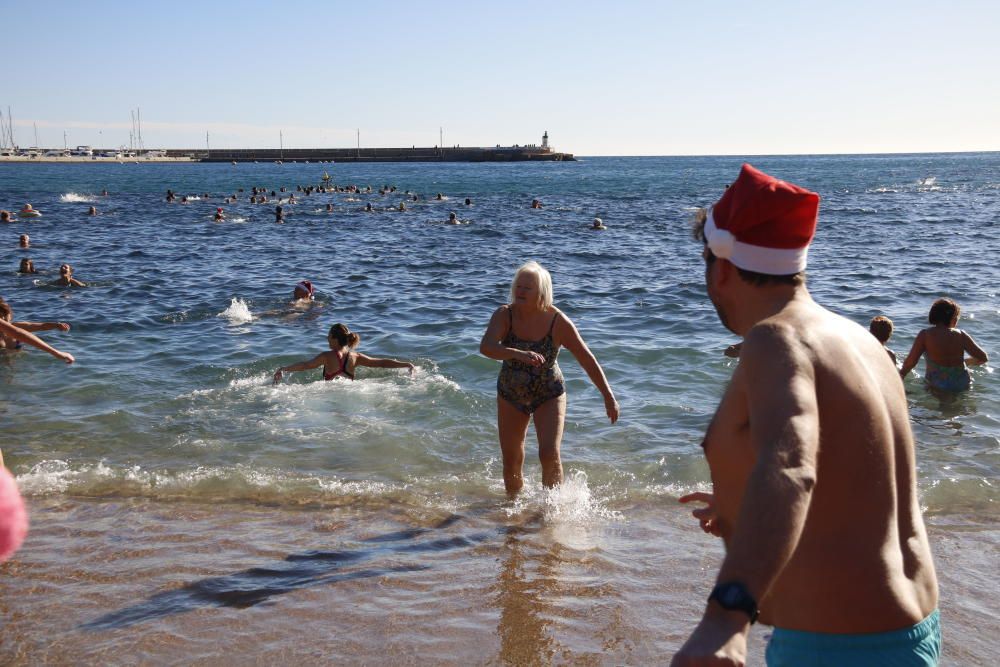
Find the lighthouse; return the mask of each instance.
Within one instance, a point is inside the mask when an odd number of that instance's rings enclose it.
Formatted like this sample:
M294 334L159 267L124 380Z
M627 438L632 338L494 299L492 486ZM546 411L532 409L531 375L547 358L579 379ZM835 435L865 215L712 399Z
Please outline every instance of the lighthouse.
M547 130L543 133L542 142L541 146L542 150L549 150L550 148L549 143L549 139L548 135Z

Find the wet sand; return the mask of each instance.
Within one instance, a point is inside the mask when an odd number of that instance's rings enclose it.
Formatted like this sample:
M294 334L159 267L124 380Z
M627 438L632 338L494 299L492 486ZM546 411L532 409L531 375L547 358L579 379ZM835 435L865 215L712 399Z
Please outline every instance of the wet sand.
M451 513L411 506L391 499L347 501L334 507L292 509L235 504L214 506L127 499L84 500L52 497L32 500L32 535L14 560L0 566L1 663L14 665L127 663L134 664L660 664L681 644L698 616L722 554L719 542L700 533L681 507L633 507L619 519L578 524L545 514L545 508L512 512L497 501ZM946 664L988 664L995 656L996 624L987 592L996 589L988 573L995 570L1000 521L996 518L928 517L941 582ZM761 664L769 628L757 627L751 635L750 664Z

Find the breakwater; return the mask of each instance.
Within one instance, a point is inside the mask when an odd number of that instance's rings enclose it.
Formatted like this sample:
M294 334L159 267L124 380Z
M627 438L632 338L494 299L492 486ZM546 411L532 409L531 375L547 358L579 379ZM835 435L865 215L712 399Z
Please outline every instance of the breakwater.
M554 151L548 148L534 146L526 147L497 147L493 148L475 147L414 147L408 148L373 148L245 149L219 149L203 150L172 149L165 152L167 156L173 158L188 158L192 160L210 162L320 162L324 161L347 162L517 162L540 161L575 161L573 154Z

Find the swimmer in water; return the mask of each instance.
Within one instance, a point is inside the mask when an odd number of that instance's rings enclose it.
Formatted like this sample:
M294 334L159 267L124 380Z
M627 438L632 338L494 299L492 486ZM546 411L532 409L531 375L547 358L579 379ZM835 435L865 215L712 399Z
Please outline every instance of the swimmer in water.
M41 213L32 207L31 203L26 203L23 208L19 212L19 217L40 217Z
M63 263L60 267L60 278L56 280L53 284L58 286L81 287L86 287L87 284L73 277L73 270L71 265Z
M449 212L448 224L459 225L463 223L457 218L457 214L454 212Z
M371 203L369 202L370 203L366 203L364 211L367 212L373 212L373 208Z
M894 365L898 365L897 356L893 350L887 347L887 344L892 335L894 329L893 322L886 316L879 315L872 318L869 325L869 331L883 346Z
M537 199L533 199L531 203L531 208L534 209L539 209L543 208L543 206L541 202Z
M8 223L12 222L11 215L9 211L5 210L0 210L0 223Z
M281 205L275 207L275 223L284 223L285 219L283 209Z
M967 366L988 363L987 353L979 347L969 334L957 328L961 310L959 305L951 299L943 298L934 302L929 312L928 321L932 326L919 332L899 372L903 379L916 365L922 356L926 357L925 382L932 389L952 394L969 389L973 382Z
M472 205L472 201L470 198L466 198L464 203L465 203L466 206L470 206Z
M360 341L359 334L350 331L346 325L339 323L331 327L328 336L329 351L323 352L311 359L279 368L274 374L273 382L274 386L280 383L285 372L299 371L322 367L324 380L329 381L341 375L354 381L356 366L363 366L381 368L407 368L412 373L415 367L412 363L385 358L370 357L356 351Z
M26 249L30 247L30 238L28 234L21 234L19 240L19 247L22 249Z
M109 193L107 189L103 189L101 193L101 196L109 196Z
M592 230L606 230L607 228L603 223L602 218L594 218L593 223L591 227Z
M219 222L224 221L226 218L224 214L224 208L218 207L216 212L214 216L214 221Z
M314 286L309 280L302 280L293 287L293 304L298 304L304 302L310 302L314 300L316 291Z
M404 202L400 202L398 209L399 211L404 212L407 210Z
M38 273L33 264L33 260L26 258L22 258L19 266L18 273L23 274L34 274Z
M435 199L439 201L443 201L445 199L444 198L441 192L437 193Z
M55 330L67 331L71 328L69 324L61 322L13 322L13 312L11 307L0 297L0 349L5 349L10 351L22 349L24 343L30 344L70 364L76 361L71 354L61 352L50 346L32 333L34 331Z
M326 208L326 212L331 213L333 212L333 204L331 203L327 203Z
M98 215L97 210L95 206L90 206L87 215L90 216L94 216Z
M170 189L168 189L166 193L166 200L169 204L170 203L174 202L176 197L175 196L174 192Z

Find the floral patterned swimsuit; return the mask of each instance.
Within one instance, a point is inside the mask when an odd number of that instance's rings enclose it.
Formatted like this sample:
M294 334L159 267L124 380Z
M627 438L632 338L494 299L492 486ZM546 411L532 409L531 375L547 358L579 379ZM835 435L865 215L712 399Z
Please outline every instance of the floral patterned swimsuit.
M504 360L497 382L498 395L522 412L530 415L544 403L565 393L565 387L561 370L557 362L558 350L553 340L553 327L558 314L554 315L547 335L540 340L532 341L523 339L514 334L512 309L509 305L507 309L510 320L508 332L501 342L505 346L521 350L536 352L545 358L544 364L537 366L514 360Z

